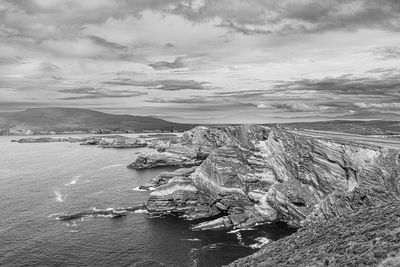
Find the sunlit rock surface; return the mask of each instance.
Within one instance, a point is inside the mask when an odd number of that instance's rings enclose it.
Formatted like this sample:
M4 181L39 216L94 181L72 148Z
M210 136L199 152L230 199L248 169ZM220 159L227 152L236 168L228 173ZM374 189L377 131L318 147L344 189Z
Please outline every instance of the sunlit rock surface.
M184 133L181 137L171 141L166 144L164 143L154 147L159 151L148 154L140 154L132 164L128 165L129 168L140 169L151 168L165 166L176 166L181 167L188 166L199 165L213 152L219 147L228 146L245 146L243 147L253 146L252 140L259 138L264 134L263 128L258 126L223 127L210 127L198 126Z

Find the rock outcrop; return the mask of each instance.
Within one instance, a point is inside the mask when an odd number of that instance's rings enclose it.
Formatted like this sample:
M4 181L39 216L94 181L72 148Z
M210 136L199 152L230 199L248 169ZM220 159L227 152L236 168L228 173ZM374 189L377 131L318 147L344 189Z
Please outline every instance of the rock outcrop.
M170 178L151 193L146 205L150 212L160 214L175 214L188 219L209 218L219 217L213 221L208 221L194 226L194 229L206 229L222 227L240 227L254 225L260 223L281 221L295 227L328 220L357 210L362 207L380 205L400 198L400 151L395 149L313 137L309 137L278 129L272 129L260 126L229 126L216 128L198 127L185 133L179 141L166 147L164 152L142 155L130 166L134 168L148 168L171 165L176 166L199 165L191 174L185 177L178 175Z
M267 133L262 130L268 130L264 127L256 126L224 127L210 127L198 126L184 133L181 138L173 140L167 143L163 143L157 147L158 151L153 153L139 155L133 164L128 165L129 168L138 169L142 169L166 166L175 166L179 167L199 165L213 152L219 147L228 146L242 146L246 147L253 146L252 140L260 138Z
M148 183L140 186L139 189L142 190L154 190L155 188L165 184L172 178L176 177L187 178L190 174L194 172L196 168L194 165L193 167L187 168L181 168L176 170L172 172L164 172L154 178Z
M83 211L75 213L70 213L57 216L58 221L59 220L66 221L80 219L85 217L96 216L105 216L113 218L118 218L126 216L128 212L134 212L142 210L144 208L143 205L138 205L136 206L129 207L123 208L118 208L98 209L94 208L90 210Z
M83 145L97 145L103 148L133 148L144 147L148 146L146 141L141 139L128 137L118 135L116 136L93 136L86 138L87 139L80 144Z
M99 146L103 148L130 148L147 147L148 143L152 143L151 141L147 142L148 141L142 139L136 138L127 137L119 135L111 135L107 136L99 136L77 137L35 137L23 138L15 140L12 140L12 142L25 143L39 143L58 142L62 142L79 143L82 145L94 145Z

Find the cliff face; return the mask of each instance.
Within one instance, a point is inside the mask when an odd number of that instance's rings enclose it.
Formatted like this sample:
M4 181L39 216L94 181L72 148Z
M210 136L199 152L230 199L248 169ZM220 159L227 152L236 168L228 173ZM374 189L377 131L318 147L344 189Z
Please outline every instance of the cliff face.
M215 128L197 127L185 133L180 141L167 147L164 152L139 157L137 161L130 166L138 167L156 167L160 161L162 165L168 165L168 160L172 158L175 166L185 166L186 161L198 165L188 176L173 176L156 187L146 204L149 211L155 213L170 213L179 215L188 219L207 218L218 214L220 218L196 225L193 229L204 229L233 226L238 227L267 222L282 221L296 227L336 217L366 206L380 205L392 200L400 199L400 150L304 136L277 129L271 129L260 126L239 126ZM149 165L148 162L157 162Z

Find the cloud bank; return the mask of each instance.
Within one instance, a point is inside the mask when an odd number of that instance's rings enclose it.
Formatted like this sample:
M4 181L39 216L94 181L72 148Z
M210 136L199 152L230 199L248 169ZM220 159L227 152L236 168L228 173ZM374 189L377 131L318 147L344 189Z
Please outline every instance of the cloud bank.
M245 121L273 121L287 118L329 116L333 118L367 112L400 114L400 44L397 37L400 31L400 2L396 0L377 1L371 0L286 0L280 1L242 0L62 0L58 1L36 0L2 0L0 4L0 104L6 112L30 106L77 106L113 112L146 115L162 114L171 117L184 117L188 121L205 118L233 121L235 117Z

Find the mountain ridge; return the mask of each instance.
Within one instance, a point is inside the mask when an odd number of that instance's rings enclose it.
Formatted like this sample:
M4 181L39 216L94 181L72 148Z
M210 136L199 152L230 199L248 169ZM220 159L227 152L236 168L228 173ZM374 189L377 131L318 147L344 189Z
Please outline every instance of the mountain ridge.
M23 111L6 113L0 113L0 131L3 135L14 134L44 134L48 133L95 132L104 133L127 132L154 131L161 131L165 132L189 130L193 125L188 124L174 123L160 119L142 116L137 116L125 114L121 115L110 114L98 111L78 108L54 107L47 108L29 108Z

